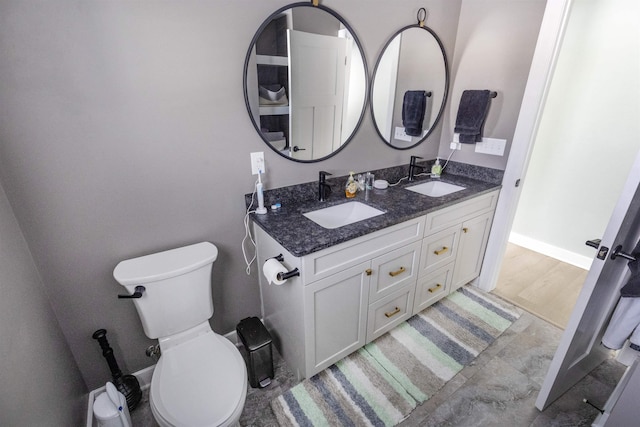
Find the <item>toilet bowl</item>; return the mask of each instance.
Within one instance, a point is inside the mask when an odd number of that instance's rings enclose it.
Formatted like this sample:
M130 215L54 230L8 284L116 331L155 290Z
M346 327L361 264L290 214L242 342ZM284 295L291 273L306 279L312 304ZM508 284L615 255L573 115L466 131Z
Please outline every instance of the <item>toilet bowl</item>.
M245 403L247 384L247 375L244 361L237 348L229 340L211 331L208 322L188 332L193 337L180 343L180 337L174 337L176 343L161 342L162 355L154 370L150 390L150 403L152 412L159 425L163 427L181 426L236 426Z
M154 370L150 388L150 405L152 413L158 424L163 427L189 426L196 427L237 426L245 403L247 387L247 373L244 361L238 349L228 340L212 331L208 320L213 314L213 305L211 297L211 272L213 263L217 257L217 249L212 243L204 242L197 244L123 261L114 268L114 278L133 295L136 287L145 286L140 296L133 299L146 335L159 341L161 356Z

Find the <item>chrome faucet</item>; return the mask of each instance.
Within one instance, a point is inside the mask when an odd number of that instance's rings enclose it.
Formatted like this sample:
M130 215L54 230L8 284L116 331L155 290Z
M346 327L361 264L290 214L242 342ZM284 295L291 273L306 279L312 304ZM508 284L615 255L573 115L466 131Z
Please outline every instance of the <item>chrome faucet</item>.
M324 171L319 171L318 198L319 201L325 201L331 192L331 186L326 183L326 176L331 174Z
M416 172L417 171L418 173L425 169L425 168L416 164L416 159L422 159L422 157L416 156L411 156L410 161L409 170L408 181L414 181Z

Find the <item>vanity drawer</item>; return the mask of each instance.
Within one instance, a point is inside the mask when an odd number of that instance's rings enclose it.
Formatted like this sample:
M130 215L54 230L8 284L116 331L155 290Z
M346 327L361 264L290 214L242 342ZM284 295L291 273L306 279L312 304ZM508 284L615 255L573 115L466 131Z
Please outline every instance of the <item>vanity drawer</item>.
M425 216L419 217L355 239L308 255L303 257L302 266L303 282L307 284L331 275L352 266L406 245L421 240L423 233Z
M418 269L421 247L421 242L419 241L414 243L390 252L372 260L371 271L371 285L369 295L369 303L373 302L385 297L404 285L410 284L414 284L418 275Z
M401 288L384 298L370 305L368 313L366 341L370 342L399 324L410 317L414 299L415 287L410 284Z
M427 214L425 228L425 236L429 235L449 227L455 224L459 224L465 220L475 216L495 209L498 200L499 190L465 201L443 209Z
M415 314L423 310L445 296L448 295L451 287L454 267L455 263L451 263L436 270L425 276L418 279L414 301L412 314Z
M436 269L455 260L457 252L460 237L461 227L458 225L444 230L427 237L423 240L421 258L420 262L419 275L423 276Z

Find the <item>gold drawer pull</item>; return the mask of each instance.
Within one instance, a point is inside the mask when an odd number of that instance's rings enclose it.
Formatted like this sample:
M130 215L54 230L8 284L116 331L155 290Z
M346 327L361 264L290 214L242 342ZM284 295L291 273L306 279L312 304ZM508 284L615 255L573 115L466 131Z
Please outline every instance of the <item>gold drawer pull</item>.
M434 251L434 254L439 255L440 255L448 251L449 249L449 248L445 246L440 250L438 250Z
M384 313L387 318L390 318L395 315L399 313L402 310L398 307L394 307L396 308L391 312L388 312Z
M442 286L441 284L437 284L434 288L429 288L428 291L430 293L432 293L440 289Z
M462 229L464 233L466 233L470 230L469 229L465 227Z
M406 268L402 266L399 270L393 272L389 272L389 275L393 277L394 277L406 271Z
M367 276L371 276L373 272L372 269L366 269L365 272Z

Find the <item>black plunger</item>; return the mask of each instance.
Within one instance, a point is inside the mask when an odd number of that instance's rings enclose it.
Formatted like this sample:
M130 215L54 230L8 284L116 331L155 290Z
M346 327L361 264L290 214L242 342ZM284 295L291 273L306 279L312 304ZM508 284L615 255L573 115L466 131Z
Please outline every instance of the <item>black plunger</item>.
M137 406L141 399L142 393L139 383L136 377L132 375L123 375L114 356L113 351L108 342L105 329L99 329L93 333L92 337L98 341L102 350L112 375L113 383L119 392L123 394L126 400L128 408L131 411Z

